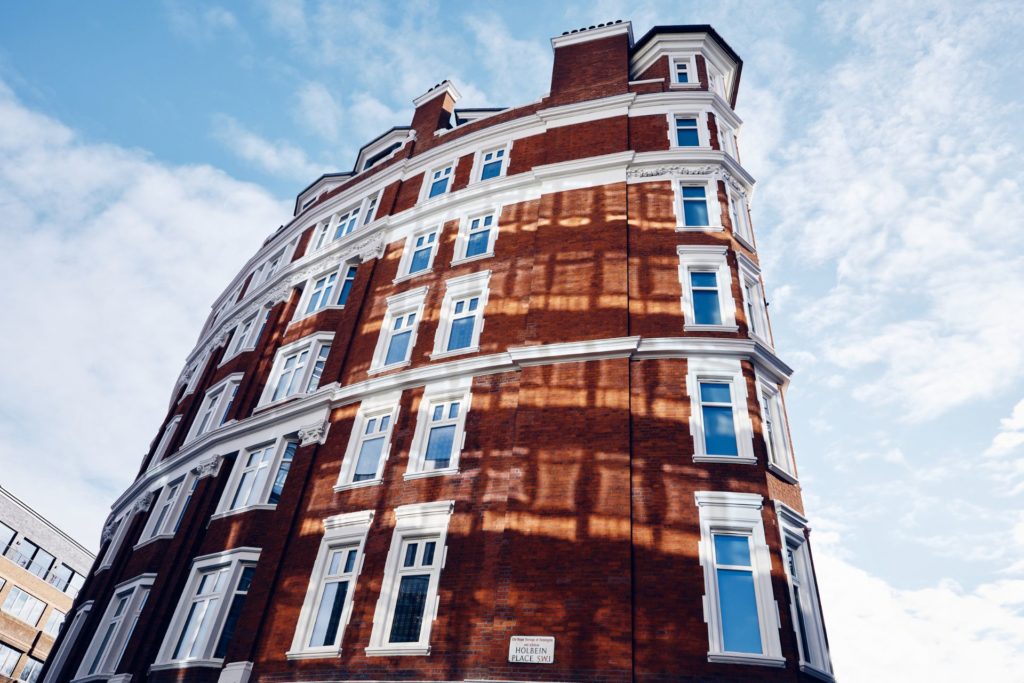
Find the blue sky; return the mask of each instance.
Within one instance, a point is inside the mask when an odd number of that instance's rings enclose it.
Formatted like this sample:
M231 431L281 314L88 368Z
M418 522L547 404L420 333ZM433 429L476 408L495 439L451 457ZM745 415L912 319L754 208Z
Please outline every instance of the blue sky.
M654 24L712 23L745 61L738 106L743 162L759 180L753 208L779 352L797 371L787 398L837 668L842 680L1022 680L1012 666L1024 659L1024 335L1024 202L1021 198L1021 109L1024 8L1017 3L906 2L894 13L886 2L746 2L326 3L312 1L234 4L152 3L5 3L0 6L0 288L6 293L0 404L0 482L93 547L109 503L129 483L165 409L168 394L213 299L268 233L288 219L294 194L323 171L348 170L358 147L392 125L408 123L412 99L445 77L456 82L466 107L523 104L546 94L550 72L550 37L569 29L618 18L632 20L637 38Z

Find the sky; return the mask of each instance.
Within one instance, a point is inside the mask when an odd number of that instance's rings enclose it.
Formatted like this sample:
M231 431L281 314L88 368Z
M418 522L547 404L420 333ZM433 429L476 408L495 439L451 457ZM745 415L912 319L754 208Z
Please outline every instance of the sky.
M170 391L214 299L267 235L288 219L295 194L324 171L350 170L357 148L391 126L409 123L414 98L445 77L457 84L465 107L524 105L548 92L552 37L572 28L618 19L631 20L637 39L655 24L711 23L745 61L738 103L742 161L758 181L752 209L778 352L796 371L786 397L835 667L839 681L1024 681L1024 404L1024 214L1020 93L1024 92L1024 4L903 1L897 13L889 2L697 2L663 1L334 3L293 1L244 3L0 3L0 278L4 315L0 338L0 483L93 549L110 504L132 479L166 409Z

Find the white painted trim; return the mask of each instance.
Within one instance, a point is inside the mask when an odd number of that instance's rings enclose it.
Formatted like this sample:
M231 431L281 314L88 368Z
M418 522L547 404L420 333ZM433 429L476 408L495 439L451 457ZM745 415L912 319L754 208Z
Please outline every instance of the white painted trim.
M309 385L321 348L332 346L335 335L334 331L319 331L308 335L277 349L267 382L257 405L257 409L292 399L297 396L313 393L305 390ZM284 396L274 400L273 396L284 368L284 362L288 356L300 353L307 348L309 352L305 365L301 370L299 389L296 393ZM313 392L317 391L322 387L317 387Z
M739 360L710 357L689 356L687 360L686 392L690 403L690 413L689 426L693 441L695 462L737 463L752 465L757 463L753 448L753 430L747 405L747 385ZM732 456L706 453L705 436L699 385L703 380L729 384L731 389L731 403L734 429L738 455Z
M728 247L680 245L677 249L679 260L679 277L681 288L680 304L684 320L684 331L701 331L738 332L735 301L732 294L732 270L727 261ZM696 322L693 295L690 276L692 272L714 272L716 276L716 284L721 322L717 324L700 324Z
M386 311L382 320L377 342L368 373L379 372L397 368L410 364L418 337L418 329L422 323L425 300L429 286L423 286L416 289L391 296L386 298ZM405 359L400 362L384 365L393 332L393 324L396 316L404 316L414 314L415 318L412 326Z
M552 49L588 42L622 34L627 34L629 47L633 45L632 25L630 21L622 21L617 23L612 23L604 26L592 27L574 31L567 34L551 38Z
M339 477L334 489L338 491L378 484L382 481L384 467L390 455L394 430L400 412L401 390L372 396L363 401L354 419L347 447L339 472ZM383 436L384 442L382 446L376 474L371 480L353 481L360 450L364 439L367 421L372 418L378 419L389 416L389 424Z
M415 433L409 448L407 469L404 475L405 480L445 474L454 474L458 472L461 453L464 447L466 418L471 409L472 395L471 391L472 377L466 377L461 379L437 382L424 387L423 394L418 406ZM432 409L436 403L446 403L452 401L460 401L459 415L456 420L451 457L448 467L425 471L424 464L429 435Z
M439 317L431 359L437 359L452 355L471 352L479 349L479 343L485 323L485 311L489 295L490 269L452 278L445 281L445 294L441 304ZM474 297L478 298L478 306L473 316L461 316L474 318L470 347L451 350L447 349L455 314L453 309L456 301Z
M444 81L413 100L414 107L419 107L444 93L450 94L454 101L461 99L461 95L454 85L449 80Z

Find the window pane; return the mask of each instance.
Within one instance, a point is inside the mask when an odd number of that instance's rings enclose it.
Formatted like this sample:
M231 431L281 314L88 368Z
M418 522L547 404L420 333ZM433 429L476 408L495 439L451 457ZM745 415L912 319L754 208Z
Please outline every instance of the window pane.
M489 230L483 230L472 233L469 237L466 250L466 258L486 253L489 243Z
M730 385L726 383L700 382L700 397L702 402L709 403L731 403Z
M385 361L384 365L389 365L393 363L397 363L405 360L407 356L409 342L411 335L411 331L406 331L400 333L394 334L391 339Z
M733 456L738 455L737 443L734 430L732 411L731 407L703 406L702 411L704 421L705 437L705 447L707 455L720 455Z
M410 265L409 272L414 273L424 270L428 267L432 247L425 248L415 251Z
M428 461L433 461L437 467L444 467L448 466L451 456L455 433L456 425L449 425L445 426L431 428L429 437L425 459Z
M315 621L309 645L311 647L331 646L335 645L348 585L347 581L331 582L325 585Z
M346 304L353 285L353 279L346 279L343 284L341 290L339 297L338 304L342 306Z
M422 563L423 566L428 567L432 565L434 557L436 544L433 540L429 542L425 543L424 552Z
M356 465L353 481L362 481L372 479L376 477L384 443L384 437L377 437L379 438L367 439L362 442Z
M717 571L720 609L721 613L724 650L731 652L762 653L755 591L752 573L748 571L719 569Z
M684 220L686 226L700 227L709 225L709 220L706 200L702 198L700 199L684 199Z
M717 287L717 274L714 272L703 272L697 271L690 273L691 283L694 287Z
M717 565L745 566L751 567L748 537L735 535L715 534L714 542L716 561Z
M721 324L721 319L719 302L717 290L693 290L693 299L695 323L717 325Z
M428 197L434 197L443 193L446 191L448 180L448 178L443 178L433 182L430 189Z
M454 350L470 347L472 340L475 317L469 316L453 320L452 328L447 350Z
M481 175L481 179L484 180L491 178L496 177L500 174L502 163L500 159L486 164L483 167Z
M428 575L402 576L395 607L395 611L389 641L395 643L418 642L424 613L429 579Z

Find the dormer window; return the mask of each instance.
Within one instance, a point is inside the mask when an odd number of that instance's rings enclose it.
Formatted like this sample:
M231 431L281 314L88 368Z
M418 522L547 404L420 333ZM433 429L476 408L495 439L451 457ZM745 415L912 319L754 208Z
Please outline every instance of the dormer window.
M672 86L696 88L700 83L696 67L695 59L693 55L680 55L670 58L670 66L671 82Z
M690 82L689 63L686 61L680 61L675 64L675 83L685 84Z

